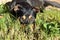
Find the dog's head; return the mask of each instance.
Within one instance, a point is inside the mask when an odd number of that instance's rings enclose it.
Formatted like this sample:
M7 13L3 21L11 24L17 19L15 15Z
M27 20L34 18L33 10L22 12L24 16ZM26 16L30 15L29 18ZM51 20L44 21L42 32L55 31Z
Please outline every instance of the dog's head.
M22 3L15 5L15 7L13 9L14 11L17 15L18 16L21 18L19 19L22 24L27 24L34 23L35 22L36 14L38 11L38 9L37 9L33 7L32 7L26 3L24 3L20 4Z
M26 24L30 23L34 23L35 22L36 14L36 10L34 9L27 9L29 10L25 9L22 9L23 14L20 18L21 23Z

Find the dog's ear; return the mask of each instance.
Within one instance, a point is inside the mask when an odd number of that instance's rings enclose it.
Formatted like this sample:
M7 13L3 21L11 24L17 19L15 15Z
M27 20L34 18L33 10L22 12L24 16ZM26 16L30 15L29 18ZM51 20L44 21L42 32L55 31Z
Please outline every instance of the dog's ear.
M20 10L19 6L20 8L20 5L16 5L15 7L14 5L14 9L13 7L14 11Z
M18 4L16 5L10 9L16 11L17 11L18 9L19 11L22 6Z
M36 11L34 12L38 13L40 9L37 7L33 7L33 11Z

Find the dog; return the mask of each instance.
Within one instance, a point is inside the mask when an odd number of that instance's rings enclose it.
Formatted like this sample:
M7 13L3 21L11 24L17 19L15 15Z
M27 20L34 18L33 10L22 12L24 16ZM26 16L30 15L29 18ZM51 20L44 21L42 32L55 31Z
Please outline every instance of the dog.
M35 22L36 16L39 10L39 9L36 8L31 6L29 3L23 1L21 2L13 1L15 2L10 2L6 3L8 6L11 13L14 17L19 18L20 22L23 26L30 24L32 24L30 29L31 29L32 32L35 28Z
M36 14L38 11L38 10L32 7L26 2L19 2L21 3L17 3L13 8L10 9L12 10L10 10L15 17L20 17L20 20L21 24L26 24L35 23L36 15Z

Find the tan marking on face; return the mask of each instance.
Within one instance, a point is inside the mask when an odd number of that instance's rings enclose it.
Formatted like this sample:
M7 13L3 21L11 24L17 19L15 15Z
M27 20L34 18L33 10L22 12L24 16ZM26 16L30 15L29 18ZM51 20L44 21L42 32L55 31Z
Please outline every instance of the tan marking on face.
M36 9L32 9L35 11L36 11Z
M14 11L16 11L20 9L17 7L21 7L21 5L17 5L14 7Z
M14 8L14 12L15 11L19 10L18 6L15 6Z
M26 18L25 14L24 16L21 17L25 20Z
M30 20L32 17L32 15L30 15L29 18Z
M37 7L34 7L33 10L37 12L41 9Z

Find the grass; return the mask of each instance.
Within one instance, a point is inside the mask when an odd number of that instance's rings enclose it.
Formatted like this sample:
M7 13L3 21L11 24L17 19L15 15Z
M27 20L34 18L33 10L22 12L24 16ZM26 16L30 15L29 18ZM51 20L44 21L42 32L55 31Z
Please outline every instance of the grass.
M60 40L60 11L56 9L44 10L44 13L37 13L37 14L36 18L37 16L36 21L36 27L34 32L32 32L30 28L31 26L31 24L24 27L22 27L19 20L18 19L16 20L11 14L10 12L9 14L7 7L6 9L5 5L1 4L3 5L0 5L0 40L30 40L34 39L38 40ZM35 38L34 36L35 33ZM37 38L38 36L38 39Z

